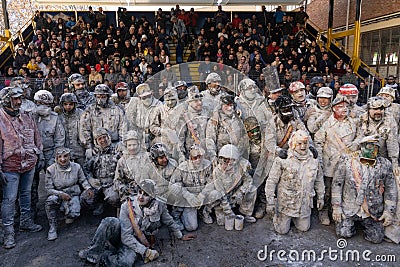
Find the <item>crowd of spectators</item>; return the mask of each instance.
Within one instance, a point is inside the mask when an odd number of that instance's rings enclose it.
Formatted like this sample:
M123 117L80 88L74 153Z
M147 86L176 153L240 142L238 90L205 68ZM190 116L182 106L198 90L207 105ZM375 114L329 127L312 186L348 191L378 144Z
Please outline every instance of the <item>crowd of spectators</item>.
M23 43L17 44L14 63L3 70L6 85L9 78L20 76L35 79L35 85L48 89L66 84L69 76L74 73L80 73L86 77L91 89L98 83L108 84L112 90L118 81L126 81L133 87L131 92L135 92L135 84L143 82L160 71L171 67L169 44L176 43L176 62L181 63L184 59L183 54L184 50L191 52L187 61L209 61L227 65L250 77L264 90L265 79L262 69L267 65L276 66L281 85L287 87L291 81L300 80L308 87L311 77L322 76L325 82L333 89L345 83L352 83L358 86L360 82L349 66L345 66L342 60L334 60L325 49L312 40L305 30L305 26L308 16L302 7L299 12L287 14L279 6L271 17L264 5L261 12L255 13L249 17L241 17L239 13L234 13L232 22L229 15L220 5L213 16L208 17L203 21L199 21L199 16L192 7L188 12L177 5L166 13L160 8L156 12L154 25L146 16L137 17L128 14L126 8L119 8L117 25L108 22L106 15L101 7L96 12L90 7L86 17L80 16L76 19L72 16L65 20L59 17L56 22L50 17L45 17L43 12L37 11L34 18L36 25L34 36L26 48Z

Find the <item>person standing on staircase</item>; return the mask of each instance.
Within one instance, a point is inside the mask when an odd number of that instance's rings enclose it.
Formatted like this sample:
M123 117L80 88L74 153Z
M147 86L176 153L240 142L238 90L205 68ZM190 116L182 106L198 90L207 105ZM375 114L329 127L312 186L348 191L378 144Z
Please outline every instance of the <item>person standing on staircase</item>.
M171 21L173 24L172 31L172 35L176 41L176 63L179 64L183 62L183 54L185 45L185 41L187 33L187 30L183 20L176 18L178 17L173 16L172 18L171 16Z

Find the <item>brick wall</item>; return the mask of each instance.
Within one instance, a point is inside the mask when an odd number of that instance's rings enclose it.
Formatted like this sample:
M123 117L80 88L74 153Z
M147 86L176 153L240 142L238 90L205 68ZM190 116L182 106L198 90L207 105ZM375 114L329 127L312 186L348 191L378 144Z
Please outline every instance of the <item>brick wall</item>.
M391 14L396 12L400 12L400 6L398 0L363 0L361 8L361 20L365 20L373 18ZM313 0L307 7L307 12L310 16L310 20L316 24L320 29L326 30L328 26L329 6L329 0ZM347 7L347 0L334 0L334 7L333 28L346 25ZM350 0L349 24L354 23L355 17L355 12L356 0Z

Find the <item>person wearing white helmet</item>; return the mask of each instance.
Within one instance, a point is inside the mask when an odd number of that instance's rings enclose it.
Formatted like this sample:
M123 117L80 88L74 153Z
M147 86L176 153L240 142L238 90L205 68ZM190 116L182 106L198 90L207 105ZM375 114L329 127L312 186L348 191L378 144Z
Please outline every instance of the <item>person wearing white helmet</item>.
M123 134L131 130L136 130L143 140L146 145L143 149L148 149L151 145L152 141L154 138L150 131L150 126L152 121L153 115L155 111L157 106L162 105L160 101L153 96L153 92L148 83L144 83L137 86L136 91L138 97L132 97L130 101L126 107L125 117L123 129Z
M22 99L21 111L31 112L34 112L36 106L32 100L31 102L32 97L31 92L32 94L32 90L30 87L29 80L23 77L16 77L11 79L10 84L11 87L18 87L22 89L24 91L21 99Z
M43 145L43 162L37 165L32 186L32 211L35 217L38 210L36 206L39 199L38 193L39 179L39 174L42 169L44 170L55 162L55 155L54 153L56 148L64 146L66 137L64 127L60 118L57 113L53 112L51 107L54 103L54 97L48 90L38 90L34 96L34 100L36 105L35 114L35 118L42 141Z
M80 141L79 137L80 117L83 111L81 109L77 108L78 102L76 95L72 93L64 93L60 98L59 105L62 111L59 115L61 122L64 127L66 136L65 147L71 149L71 160L74 162L79 164L83 168L85 160L85 150Z
M117 209L120 204L119 195L114 189L114 181L117 164L118 161L121 156L121 153L118 148L118 144L111 142L111 136L107 129L99 127L94 131L93 135L94 141L93 156L87 160L83 169L90 185L95 189L93 198L84 194L83 201L84 205L93 210L93 215L101 215L104 211L104 203L106 202Z
M177 223L182 224L187 231L195 231L198 227L198 209L202 206L204 199L202 192L206 184L211 181L212 171L212 165L210 161L205 158L205 150L199 145L195 144L190 148L189 160L182 162L175 170L171 178L169 189L174 192L172 194L180 196L174 203L174 207L171 213Z
M114 189L118 192L121 202L125 201L127 197L138 191L138 183L140 180L141 176L145 173L144 166L148 166L149 162L149 157L148 153L141 148L142 144L139 135L136 131L131 130L127 132L124 138L125 149L121 158L118 160L115 172L114 183Z
M203 104L205 108L206 109L210 112L213 112L216 106L218 105L220 97L221 85L222 80L219 74L213 72L209 74L208 74L205 80L206 88L207 89L203 92L204 96Z
M310 227L311 217L311 207L313 207L313 198L316 192L317 198L317 209L320 210L324 207L324 185L322 169L318 158L314 158L308 147L309 133L303 130L299 130L293 133L289 141L288 157L284 159L276 157L265 185L265 194L267 198L267 205L266 210L268 215L273 218L274 230L280 234L287 234L290 229L290 224L292 220L296 228L303 232L308 231Z
M130 96L129 84L125 82L118 82L115 86L115 90L116 94L111 97L111 100L118 106L123 110L125 110L126 105L129 103L131 97Z
M84 110L85 109L90 105L95 102L95 98L93 94L87 90L87 81L83 75L76 73L71 75L68 79L69 91L73 93L77 96L78 103L77 108Z
M349 101L349 116L354 119L358 119L360 115L361 115L366 112L365 111L364 109L356 104L358 99L358 95L359 93L358 89L355 85L347 83L341 86L338 92L338 94L345 96Z
M204 104L204 94L199 92L198 86L193 86L188 89L187 107L181 112L178 107L171 118L178 118L176 121L175 128L178 135L179 139L180 152L184 155L184 158L178 161L182 162L189 159L189 155L190 149L194 144L201 145L204 149L206 141L206 128L209 116L208 110L205 109ZM210 159L208 153L206 153L207 159Z
M371 135L376 135L380 137L379 142L379 156L389 159L392 163L393 171L396 175L400 175L400 170L398 161L399 155L398 130L397 124L392 115L387 113L386 109L388 105L388 101L384 98L378 96L369 98L367 105L367 112L360 116L360 126L357 136L358 139Z
M295 116L304 122L304 116L307 110L307 106L306 95L305 86L302 82L298 81L297 81L290 83L288 91L293 101L293 108Z
M377 95L378 96L385 98L388 102L388 106L385 111L393 116L397 124L399 129L400 119L400 104L396 103L394 103L394 101L396 98L396 93L394 88L385 86L381 88Z
M206 145L207 151L211 158L216 156L218 151L226 144L233 144L239 149L240 155L246 159L248 158L249 140L244 125L237 112L235 100L234 96L229 94L225 94L221 96L219 106L213 113L207 124L206 133Z
M325 192L325 206L319 213L319 218L322 225L330 225L330 220L329 215L330 211L332 178L341 154L345 153L349 154L357 150L358 145L356 141L357 129L358 131L357 125L354 119L348 116L348 112L349 100L345 97L338 94L331 104L333 112L331 116L326 120L315 134L314 139L315 146L322 160L324 176Z
M244 120L249 117L256 116L256 112L264 101L264 97L260 94L260 90L254 81L248 78L245 78L239 82L238 87L239 96L236 101L239 110L241 114L241 118L244 122Z
M90 159L93 154L93 151L95 144L93 136L94 132L97 128L106 128L109 132L112 143L118 143L122 141L122 132L124 117L123 110L117 106L110 100L111 90L107 85L103 84L96 85L95 92L96 102L87 107L81 115L79 132L80 140L85 148L86 159Z
M225 216L234 215L233 208L238 207L239 212L245 216L245 222L253 223L257 220L252 216L257 194L257 188L253 185L253 181L248 171L251 167L249 162L241 157L241 153L235 145L230 144L226 144L218 151L218 162L216 166L213 170L211 182L207 184L202 193L206 204L203 210L203 221L207 224L213 223L213 220L210 214L214 208L218 226L219 225L224 225L224 220Z
M316 100L316 104L309 108L306 112L304 119L308 129L312 137L320 128L325 121L329 118L332 113L331 103L333 99L333 90L328 87L322 87L318 89Z
M20 229L32 232L40 231L42 227L34 223L31 212L31 189L35 166L42 152L42 144L39 132L36 123L30 114L20 110L22 102L23 89L16 87L5 87L0 92L0 99L1 103L0 112L0 145L2 148L0 152L0 176L2 187L3 197L1 205L2 215L1 213L3 233L4 234L3 243L3 247L7 249L16 247L14 227L14 220L16 201L19 193L20 219Z
M177 161L183 156L180 151L178 141L178 137L175 129L177 121L176 117L182 115L178 113L188 106L184 105L178 106L179 96L176 89L173 87L167 87L164 93L164 104L156 107L152 116L152 121L150 127L150 132L155 136L151 143L162 143L167 146L169 152L171 153L170 156ZM179 111L176 111L178 107Z

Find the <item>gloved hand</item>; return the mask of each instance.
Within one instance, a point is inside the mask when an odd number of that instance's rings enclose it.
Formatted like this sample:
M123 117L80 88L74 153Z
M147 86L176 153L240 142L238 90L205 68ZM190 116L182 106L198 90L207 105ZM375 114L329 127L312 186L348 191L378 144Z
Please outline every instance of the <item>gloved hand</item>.
M88 160L92 158L93 156L93 149L89 148L91 149L87 149L85 153L86 160L87 158Z
M318 199L317 202L317 208L319 211L323 209L324 205L324 199Z
M316 147L310 146L309 149L312 153L313 154L313 158L316 159L318 158L318 153L317 149L314 148Z
M40 170L44 169L45 165L45 161L43 153L40 153L38 156L38 158L36 166L36 171L40 171Z
M71 200L71 196L68 194L64 192L65 193L61 193L60 196L60 198L65 201L67 201Z
M172 195L178 196L180 194L181 190L181 186L180 186L176 184L172 184L169 186L169 190Z
M286 149L279 149L278 152L278 157L282 159L287 159L288 156L287 151Z
M191 207L200 207L202 205L202 201L196 196L192 194L192 195L187 198L186 198L188 202Z
M335 222L339 223L342 221L343 211L342 213L342 208L340 207L333 207L332 217Z
M7 179L3 172L0 170L0 177L1 181L5 186L8 182Z
M159 253L155 250L149 249L147 249L145 253L144 259L144 263L147 263L154 260L159 257Z
M383 215L379 218L379 221L383 221L383 226L385 227L391 225L393 222L393 216L389 213L390 212L384 211Z
M238 192L234 194L234 196L236 203L240 203L243 199L243 195L244 196L242 192L240 191L238 191Z

